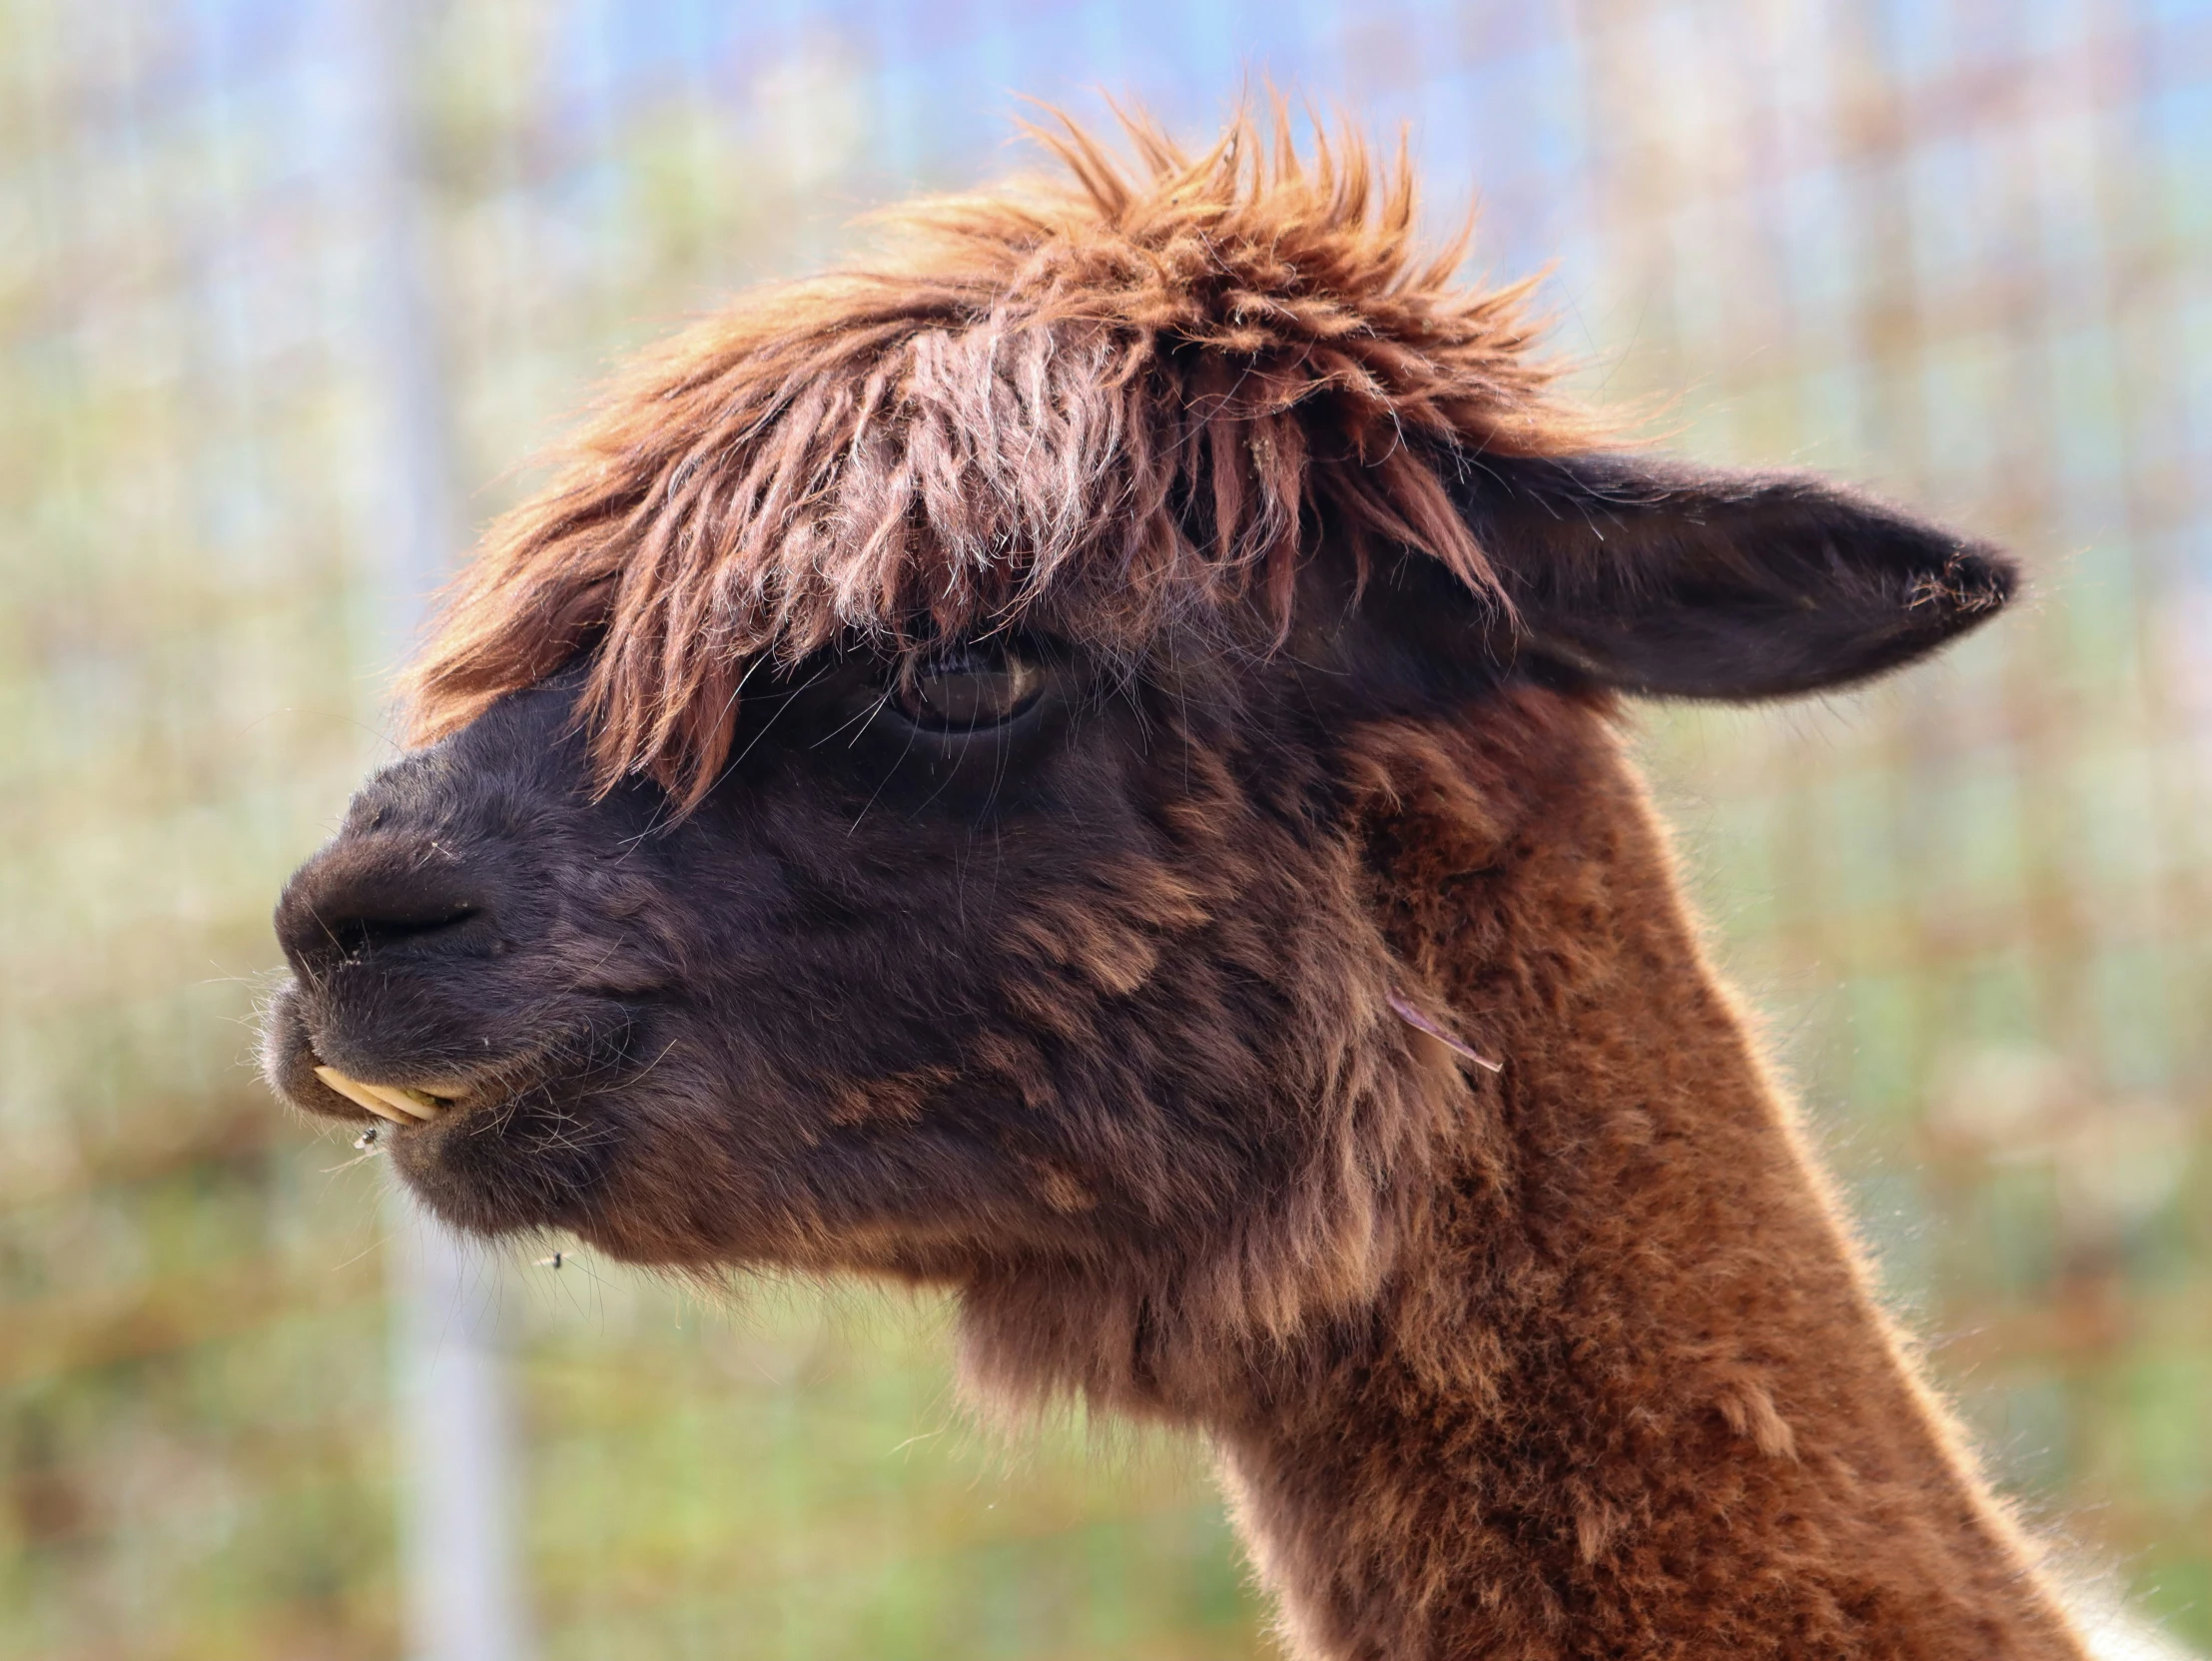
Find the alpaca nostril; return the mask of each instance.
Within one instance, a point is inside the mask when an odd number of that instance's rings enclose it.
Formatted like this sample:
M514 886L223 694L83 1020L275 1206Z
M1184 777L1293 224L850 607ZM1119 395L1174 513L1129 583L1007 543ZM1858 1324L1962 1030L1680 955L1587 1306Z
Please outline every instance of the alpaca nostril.
M360 958L373 951L454 928L478 916L480 908L463 904L430 916L356 916L319 919L327 942L346 958Z
M426 946L485 915L486 907L477 897L456 887L457 869L426 865L415 847L381 842L363 844L341 842L305 865L288 886L275 913L276 933L288 956L302 969L357 961L403 946Z

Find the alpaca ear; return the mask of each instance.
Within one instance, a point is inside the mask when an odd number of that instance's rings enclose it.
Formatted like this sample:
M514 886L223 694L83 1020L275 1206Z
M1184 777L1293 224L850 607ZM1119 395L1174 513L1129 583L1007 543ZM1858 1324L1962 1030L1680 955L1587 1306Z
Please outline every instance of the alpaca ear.
M1848 684L1914 660L1994 614L2016 587L2016 567L2000 550L1946 531L1869 497L1806 474L1718 472L1636 457L1591 456L1553 460L1463 457L1452 494L1519 612L1516 658L1636 693L1739 700L1775 697Z

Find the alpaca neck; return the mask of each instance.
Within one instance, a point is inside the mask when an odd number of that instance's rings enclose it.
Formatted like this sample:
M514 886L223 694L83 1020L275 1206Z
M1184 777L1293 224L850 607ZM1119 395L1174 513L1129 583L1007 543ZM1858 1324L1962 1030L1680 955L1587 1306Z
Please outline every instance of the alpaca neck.
M1541 809L1542 828L1484 871L1436 884L1433 826L1401 821L1387 835L1384 861L1420 866L1419 900L1394 902L1393 948L1480 1046L1507 1061L1497 1081L1470 1076L1467 1146L1429 1174L1396 1274L1377 1305L1213 1423L1237 1513L1302 1656L1311 1658L1526 1657L2078 1657L2077 1643L1907 1364L1734 1011L1702 960L1638 785L1593 717Z

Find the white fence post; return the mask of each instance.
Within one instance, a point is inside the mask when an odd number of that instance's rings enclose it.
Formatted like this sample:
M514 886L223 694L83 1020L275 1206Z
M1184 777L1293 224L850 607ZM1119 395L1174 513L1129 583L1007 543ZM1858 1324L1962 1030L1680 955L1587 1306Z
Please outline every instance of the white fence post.
M530 1650L514 1528L514 1457L496 1316L498 1273L494 1263L466 1255L458 1242L394 1189L388 1206L395 1446L400 1465L399 1538L408 1661L527 1661ZM363 370L375 425L367 496L379 669L403 659L417 632L425 598L442 578L456 542L451 475L450 412L427 239L416 93L427 14L423 0L349 0L348 20L358 103L353 182L362 260Z

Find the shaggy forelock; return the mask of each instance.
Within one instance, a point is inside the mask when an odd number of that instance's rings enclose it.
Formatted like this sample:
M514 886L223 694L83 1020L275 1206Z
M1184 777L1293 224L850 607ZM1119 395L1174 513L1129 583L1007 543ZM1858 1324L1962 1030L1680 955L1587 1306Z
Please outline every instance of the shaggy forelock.
M1133 167L1069 121L1035 134L1067 167L1065 180L912 205L883 217L892 253L875 269L756 292L642 360L561 453L553 486L493 524L406 684L417 741L438 737L586 652L592 660L580 710L601 784L643 773L694 802L721 769L747 671L858 637L895 647L1019 626L1056 630L1107 651L1136 651L1166 623L1243 603L1286 630L1296 563L1324 524L1362 560L1376 539L1430 553L1501 606L1488 563L1446 497L1437 466L1454 453L1559 454L1589 445L1593 424L1545 396L1552 372L1532 358L1525 285L1484 293L1451 287L1461 248L1415 257L1413 184L1404 157L1379 170L1352 136L1299 154L1280 106L1267 133L1246 115L1195 159L1140 119L1124 120Z

